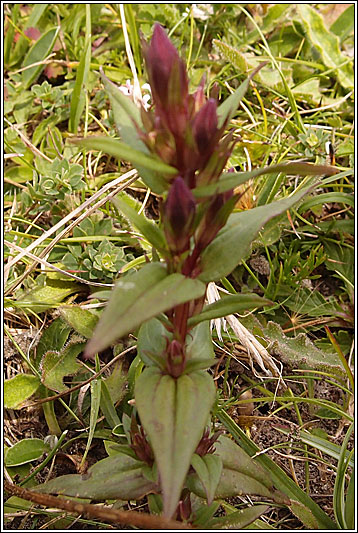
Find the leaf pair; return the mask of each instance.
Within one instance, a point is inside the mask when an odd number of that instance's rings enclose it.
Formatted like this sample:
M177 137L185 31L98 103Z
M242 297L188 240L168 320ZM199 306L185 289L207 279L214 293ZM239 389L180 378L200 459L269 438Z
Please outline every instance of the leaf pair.
M178 273L168 275L165 265L158 263L147 264L139 271L133 274L129 274L117 282L107 306L102 314L93 336L86 348L86 356L91 357L125 335L134 330L144 322L155 316L187 301L201 297L205 292L205 285L198 280L190 279Z

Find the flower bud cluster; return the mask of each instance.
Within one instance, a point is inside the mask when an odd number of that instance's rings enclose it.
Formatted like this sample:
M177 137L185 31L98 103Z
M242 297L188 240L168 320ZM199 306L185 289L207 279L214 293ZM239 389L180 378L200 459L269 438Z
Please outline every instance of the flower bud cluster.
M142 43L152 93L153 109L141 110L144 130L137 131L150 151L178 170L177 176L170 178L168 194L162 208L162 218L164 229L170 252L174 256L179 256L195 247L194 254L187 258L184 270L187 276L189 269L196 276L199 272L200 253L211 242L225 222L233 204L231 200L232 192L216 195L207 199L196 200L191 192L195 187L217 181L223 170L234 146L232 134L224 135L227 121L219 126L216 100L212 98L206 99L204 92L204 78L193 94L189 94L189 84L185 64L162 27L156 23L150 44ZM204 204L198 209L198 203Z

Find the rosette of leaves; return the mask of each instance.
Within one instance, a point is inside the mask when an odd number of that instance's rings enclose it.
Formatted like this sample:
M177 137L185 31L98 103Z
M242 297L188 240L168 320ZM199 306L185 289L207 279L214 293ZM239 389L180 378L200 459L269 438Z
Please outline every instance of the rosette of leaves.
M31 91L35 97L41 101L41 105L43 109L49 112L54 110L65 103L65 97L63 91L58 87L54 87L47 82L49 81L44 81L41 85L37 84L32 86Z
M107 219L99 220L94 217L85 219L73 232L74 237L82 237L84 241L90 236L103 236L96 241L86 245L83 243L76 243L68 245L69 252L65 254L62 260L63 264L69 269L80 273L81 277L88 280L98 280L103 281L112 280L121 268L135 257L131 254L125 254L123 246L114 245L111 241L105 238L111 234L113 229L111 220Z
M45 211L52 210L54 202L59 201L64 201L66 196L72 194L85 188L86 184L83 180L83 168L81 165L72 163L65 159L61 160L57 158L51 163L43 167L40 174L34 174L33 183L27 183L28 190L22 194L22 200L27 207L34 202L39 202L38 210Z

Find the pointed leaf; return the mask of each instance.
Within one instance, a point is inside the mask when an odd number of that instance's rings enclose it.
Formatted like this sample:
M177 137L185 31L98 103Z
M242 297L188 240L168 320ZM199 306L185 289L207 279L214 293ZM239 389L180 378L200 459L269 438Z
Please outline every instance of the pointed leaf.
M30 309L36 313L44 312L48 309L55 307L60 303L68 296L80 290L81 285L76 283L58 280L47 279L46 285L44 286L35 288L25 292L15 303L18 306L22 309Z
M113 429L120 424L120 420L118 416L112 400L105 380L101 380L101 390L100 407L109 425Z
M113 113L114 119L118 132L123 140L134 148L140 149L141 152L144 145L138 137L135 125L141 127L142 123L139 109L130 97L125 95L116 85L105 76L101 66L100 68L101 78L109 97Z
M189 469L192 456L201 437L209 415L215 396L215 387L212 379L207 373L199 372L181 376L175 379L167 375L163 375L155 366L145 369L136 382L135 389L136 406L142 423L151 443L159 473L163 496L164 516L171 518L176 509L185 478Z
M19 374L14 377L10 379L4 381L4 404L5 408L12 409L16 409L20 408L24 401L31 397L35 393L39 387L41 383L38 377L31 374Z
M55 43L59 31L59 27L55 27L50 29L39 38L32 46L28 52L23 62L23 67L29 66L35 63L43 62L51 52ZM24 89L28 88L37 78L45 67L45 63L42 63L27 69L22 72L22 80Z
M223 466L221 458L217 455L208 454L202 457L196 454L194 454L191 461L191 464L195 470L205 490L208 505L212 504L221 475Z
M248 172L229 173L227 172L221 175L218 182L203 186L198 187L192 191L193 194L197 199L219 193L223 193L232 189L244 183L249 180L262 175L278 173L281 172L285 174L302 175L334 175L338 173L338 168L327 165L315 165L310 163L300 162L293 162L289 163L284 163L261 168Z
M258 518L264 514L270 507L266 505L254 505L249 507L230 514L226 516L214 519L210 523L210 528L218 530L219 529L232 529L239 530L244 529Z
M133 102L131 97L123 94L120 89L105 76L101 68L100 69L102 80L108 93L117 129L123 141L132 148L142 153L149 155L149 150L140 139L135 124L142 129L142 122L139 109ZM164 178L154 170L150 170L137 163L136 167L140 175L144 181L155 193L160 194L169 186Z
M215 494L215 499L224 499L241 495L258 495L267 498L274 498L274 493L260 482L253 478L237 471L228 469L224 467ZM190 474L187 479L186 484L189 489L201 498L206 498L206 493L200 480L196 474Z
M201 323L190 331L187 336L186 341L186 351L187 355L190 360L195 359L209 359L215 357L212 341L209 323Z
M166 340L170 335L160 320L156 318L152 318L152 319L142 324L139 330L137 345L138 354L146 366L152 366L154 363L152 358L148 355L150 353L159 355L163 353L166 347Z
M354 468L350 477L347 491L344 511L345 521L348 529L354 530L355 522L355 481Z
M5 465L8 467L12 467L24 464L39 459L42 455L48 448L42 439L36 438L27 438L29 439L24 439L18 442L6 451L5 459Z
M76 342L76 343L69 344L59 352L53 351L49 351L45 353L41 361L42 383L48 388L57 392L62 392L66 391L68 387L64 385L63 380L64 376L72 375L79 371L82 367L77 360L77 356L83 351L85 344Z
M201 313L190 318L188 322L190 326L197 324L203 321L223 317L235 313L240 313L263 306L273 304L268 300L264 299L253 293L251 294L239 294L241 293L233 295L226 295L216 302L212 304L205 306Z
M128 219L155 248L160 252L167 249L166 241L164 235L164 234L156 224L155 222L149 220L144 214L140 214L127 203L124 196L118 196L112 199L112 201L119 211L123 213Z
M237 471L256 480L271 490L272 488L272 481L269 474L258 462L258 461L252 458L239 446L232 440L224 436L220 436L215 445L216 452L221 458L223 462L223 466L228 469Z
M73 305L71 306L61 306L59 310L60 314L67 323L78 333L84 337L88 339L92 337L94 329L98 321L98 316L87 310L78 306Z
M76 74L75 84L72 92L70 110L69 129L71 133L76 133L78 128L80 119L85 106L85 91L87 88L87 83L91 60L91 12L90 5L86 3L86 29L84 46L81 55Z
M326 28L324 22L323 17L319 14L317 10L312 7L308 4L298 4L297 8L300 15L300 19L308 38L311 43L321 54L322 60L326 67L336 70L338 79L342 86L349 89L354 88L354 75L352 63L347 63L347 58L340 49L339 42L339 38Z
M135 166L139 165L141 167L165 174L169 175L173 175L178 173L177 169L168 165L157 158L153 157L133 148L125 143L110 137L100 136L92 136L81 139L73 139L70 141L90 150L96 150L105 152L121 160L125 160L130 162Z
M270 204L257 207L253 209L237 213L233 213L224 227L204 251L202 257L202 272L198 278L205 282L215 281L230 274L239 263L249 253L251 244L259 231L267 221L274 217L279 215L287 210L300 200L310 189L303 189L286 198Z
M123 454L115 454L97 462L94 466L91 467L85 475L70 474L58 477L36 488L38 492L50 493L75 497L87 498L97 500L115 499L132 500L140 499L146 494L155 490L155 484L145 479L142 473L143 463Z
M239 87L236 91L232 94L219 106L217 110L218 124L218 129L223 125L225 121L229 122L234 115L238 107L240 102L246 93L249 86L250 78L247 78Z
M143 267L140 271L126 276L117 282L107 306L101 317L94 334L86 349L86 354L89 356L108 347L111 343L127 334L149 319L177 305L202 296L205 292L205 285L198 280L187 278L180 274L167 275L166 267L159 263L153 263Z

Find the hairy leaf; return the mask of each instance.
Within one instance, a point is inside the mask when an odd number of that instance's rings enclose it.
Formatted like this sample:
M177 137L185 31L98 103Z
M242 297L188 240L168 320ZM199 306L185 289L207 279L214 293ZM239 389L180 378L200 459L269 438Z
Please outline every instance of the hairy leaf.
M57 392L64 392L67 388L63 382L63 378L68 375L72 375L78 372L82 368L77 360L77 356L83 351L85 344L84 342L73 342L69 344L59 352L53 351L49 351L45 353L41 361L41 366L42 376L41 381L46 387Z

